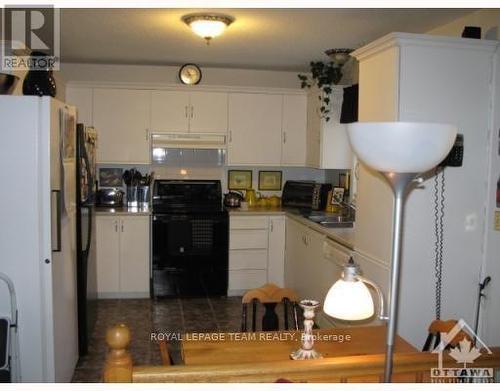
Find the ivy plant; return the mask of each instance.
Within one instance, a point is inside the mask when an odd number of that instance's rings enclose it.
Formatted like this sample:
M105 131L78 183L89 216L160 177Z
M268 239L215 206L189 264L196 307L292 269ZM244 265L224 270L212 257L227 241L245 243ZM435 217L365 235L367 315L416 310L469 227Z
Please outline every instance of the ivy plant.
M311 75L298 74L298 77L301 83L301 88L306 88L310 89L312 86L316 86L321 92L319 96L319 99L321 103L320 110L320 116L329 122L330 118L330 106L332 89L332 85L335 85L339 83L342 77L341 68L332 62L325 63L321 61L313 62L310 63Z

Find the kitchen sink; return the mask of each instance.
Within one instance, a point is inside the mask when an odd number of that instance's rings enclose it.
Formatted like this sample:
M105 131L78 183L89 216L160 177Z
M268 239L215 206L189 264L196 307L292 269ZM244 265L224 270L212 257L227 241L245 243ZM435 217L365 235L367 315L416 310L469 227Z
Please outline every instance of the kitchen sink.
M319 212L314 213L304 217L326 228L353 228L353 217L349 215L341 214L334 214L323 212L325 213Z

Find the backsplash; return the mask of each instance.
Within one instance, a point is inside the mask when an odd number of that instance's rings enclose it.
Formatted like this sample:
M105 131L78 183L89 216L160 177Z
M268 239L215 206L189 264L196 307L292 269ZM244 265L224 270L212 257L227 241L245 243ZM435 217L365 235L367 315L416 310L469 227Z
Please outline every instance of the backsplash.
M154 171L155 175L155 179L217 179L221 180L223 192L227 192L228 170L252 170L252 188L261 192L263 196L268 196L276 194L281 196L281 191L262 191L258 190L259 171L282 171L282 187L287 180L313 180L319 182L326 182L337 186L339 174L345 171L337 170L326 170L310 168L296 167L250 167L246 166L222 167L189 167L185 168L175 167L168 167L164 165L122 165L100 164L96 168L122 168L123 170L135 168L143 174L149 173Z

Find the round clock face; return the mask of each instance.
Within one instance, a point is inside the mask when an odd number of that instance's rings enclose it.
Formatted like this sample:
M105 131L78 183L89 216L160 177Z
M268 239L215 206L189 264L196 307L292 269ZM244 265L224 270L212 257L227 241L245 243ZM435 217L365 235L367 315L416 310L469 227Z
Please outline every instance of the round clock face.
M193 64L184 64L180 69L179 73L179 77L182 83L190 85L197 84L200 82L202 75L200 68L197 65Z

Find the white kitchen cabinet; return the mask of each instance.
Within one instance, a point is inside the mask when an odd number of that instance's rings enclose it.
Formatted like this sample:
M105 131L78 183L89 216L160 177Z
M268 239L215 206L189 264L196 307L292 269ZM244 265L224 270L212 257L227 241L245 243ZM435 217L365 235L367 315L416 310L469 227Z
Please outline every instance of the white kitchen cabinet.
M100 296L108 294L117 294L120 290L120 282L119 267L120 255L119 224L119 220L114 216L96 216L96 241L97 285L97 289Z
M151 132L185 133L189 131L189 116L190 112L189 107L189 93L181 91L158 91L160 90L151 92Z
M290 218L286 219L286 246L285 269L285 282L287 287L295 290L300 299L313 299L323 302L324 298L322 291L320 288L319 281L324 278L324 271L321 264L323 256L323 243L325 236Z
M268 282L283 286L285 235L285 216L278 216L259 215L261 216L230 216L229 264L229 280L228 295L241 295L247 290L259 287Z
M281 161L281 152L282 138L281 133L282 111L282 95L275 94L229 93L228 126L229 130L228 151L228 165L252 165L279 166Z
M224 92L198 92L200 91L190 93L190 132L195 133L227 133L228 125L228 94Z
M149 216L96 216L96 249L97 271L97 288L99 297L106 298L149 297L149 226Z
M321 101L318 99L319 93L316 89L312 89L308 95L307 104L307 127L306 150L306 157L307 165L312 167L324 169L351 169L353 158L352 150L349 143L346 124L340 124L340 109L338 100L332 98L330 105L330 120L323 119L320 115ZM343 94L342 87L335 87L334 85L332 96Z
M120 235L120 292L141 293L149 295L149 270L150 266L149 257L150 240L149 236L150 228L149 216L129 216L121 218Z
M76 106L77 110L77 122L82 123L90 127L93 123L92 110L93 112L92 104L93 106L93 89L90 87L84 87L68 86L66 89L66 97L65 99L68 104Z
M303 95L283 95L282 126L282 145L281 164L285 166L291 166L304 167L306 164L306 154L307 150L306 146L307 130L307 96Z
M179 133L227 133L227 93L223 92L208 92L198 91L194 92L176 91L153 91L151 95L151 131L156 132Z
M320 104L317 93L310 92L307 97L307 121L306 144L306 163L308 167L320 168L320 154L321 126L322 120L319 114Z
M145 90L115 89L106 89L94 88L93 93L93 125L99 132L99 137L97 153L97 163L149 164L149 139L148 130L150 122L150 92Z
M284 268L285 246L285 216L269 216L269 225L268 270L267 277L268 281L282 287L284 286Z

